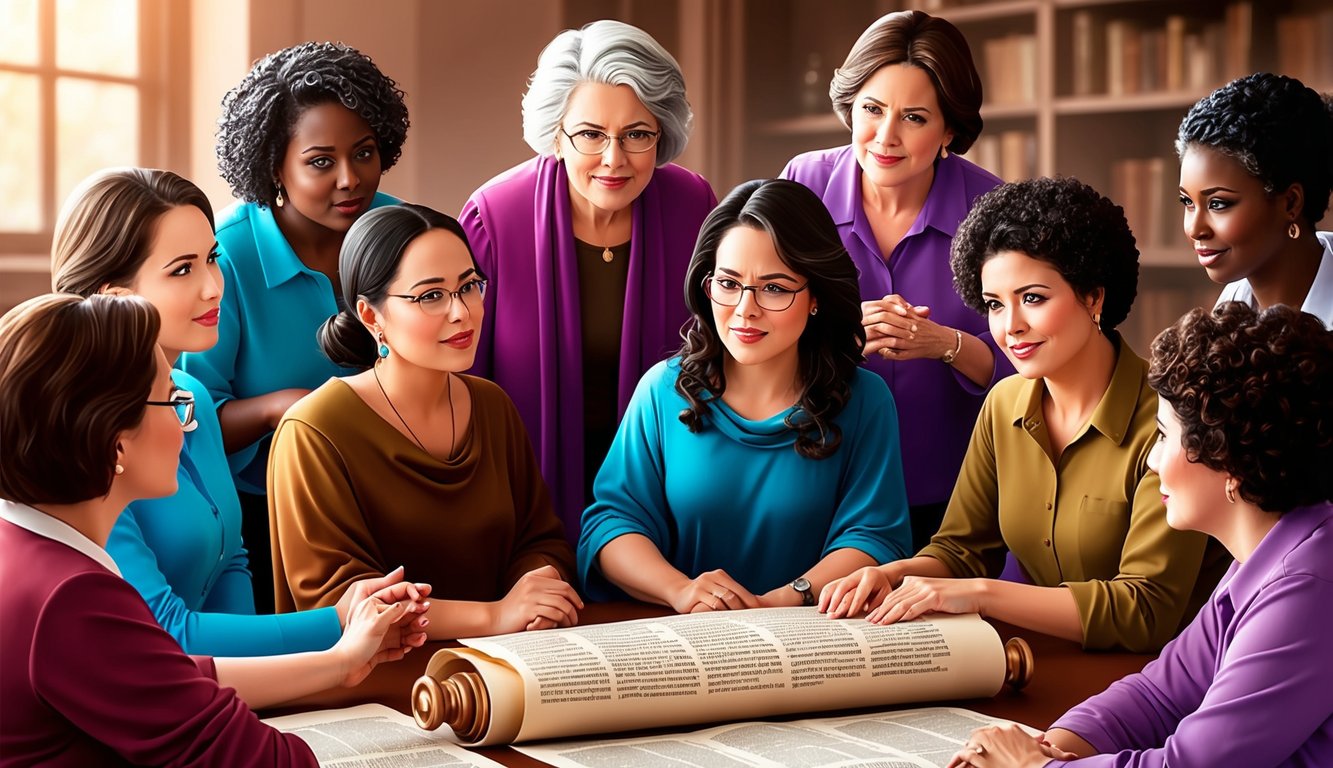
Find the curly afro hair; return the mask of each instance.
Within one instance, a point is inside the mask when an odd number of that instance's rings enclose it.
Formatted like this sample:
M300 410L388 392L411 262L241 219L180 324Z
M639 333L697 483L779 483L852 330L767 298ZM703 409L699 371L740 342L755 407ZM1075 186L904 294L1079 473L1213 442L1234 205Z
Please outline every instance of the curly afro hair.
M383 173L399 160L409 124L403 91L376 67L371 58L344 44L306 42L271 54L257 62L243 80L223 98L217 134L216 152L220 174L229 184L234 196L244 201L270 205L276 196L275 173L283 159L293 126L306 108L327 103L339 103L366 119L376 137Z
M1261 181L1267 194L1272 196L1299 182L1304 192L1303 220L1310 228L1322 218L1328 206L1333 178L1333 99L1328 100L1296 79L1268 73L1256 73L1235 80L1217 89L1194 105L1181 122L1176 143L1177 154L1182 157L1192 145L1211 148L1237 160L1248 173Z
M1266 511L1282 513L1297 507L1333 499L1333 343L1333 335L1317 317L1280 304L1257 313L1248 304L1227 301L1210 312L1196 307L1153 341L1149 384L1172 406L1182 426L1182 442L1190 460L1238 479L1240 496Z
M1090 295L1100 288L1105 290L1100 327L1112 330L1127 317L1137 292L1139 253L1121 207L1075 178L1039 178L1002 185L980 197L960 226L951 246L951 265L955 289L966 304L982 314L985 310L981 284L981 267L991 257L1005 251L1020 252L1053 265L1081 297Z

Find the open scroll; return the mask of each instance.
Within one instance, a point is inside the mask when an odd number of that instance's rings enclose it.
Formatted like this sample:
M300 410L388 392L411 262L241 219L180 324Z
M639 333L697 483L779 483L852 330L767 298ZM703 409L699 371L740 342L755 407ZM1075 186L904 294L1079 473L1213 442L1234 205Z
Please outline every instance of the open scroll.
M995 629L975 615L944 616L881 627L861 620L831 620L811 608L772 608L668 617L465 640L466 647L438 651L412 690L412 707L418 724L428 730L447 724L463 744L485 746L560 737L838 709L994 696L1006 682L1020 688L1032 675L1032 652L1020 638L1003 645Z

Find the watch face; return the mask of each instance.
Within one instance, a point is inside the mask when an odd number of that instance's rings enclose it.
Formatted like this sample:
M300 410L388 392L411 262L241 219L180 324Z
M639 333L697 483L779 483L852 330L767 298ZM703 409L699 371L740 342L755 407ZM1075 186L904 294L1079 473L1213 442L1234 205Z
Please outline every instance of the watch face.
M810 590L811 586L808 580L802 577L795 580L791 583L792 588L800 592L805 592Z

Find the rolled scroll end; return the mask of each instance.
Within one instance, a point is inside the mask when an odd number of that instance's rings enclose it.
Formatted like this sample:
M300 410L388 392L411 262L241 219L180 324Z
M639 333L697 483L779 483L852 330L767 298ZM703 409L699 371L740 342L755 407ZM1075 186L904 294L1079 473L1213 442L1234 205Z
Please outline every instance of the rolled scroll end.
M433 660L425 675L417 679L411 690L411 705L414 718L419 727L426 730L436 730L442 725L448 725L460 741L473 745L485 738L490 722L490 700L482 678L468 662L456 658L437 666Z
M1033 654L1029 644L1023 638L1013 637L1006 642L1004 647L1006 662L1005 684L1013 691L1018 691L1025 687L1030 681L1034 672L1035 662Z

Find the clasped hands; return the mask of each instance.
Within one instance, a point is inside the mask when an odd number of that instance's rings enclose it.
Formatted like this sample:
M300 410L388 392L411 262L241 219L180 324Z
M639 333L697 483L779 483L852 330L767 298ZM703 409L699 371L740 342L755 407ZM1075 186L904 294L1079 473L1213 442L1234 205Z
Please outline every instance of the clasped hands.
M848 576L832 581L821 590L818 606L820 611L835 619L866 614L867 621L884 625L910 620L931 612L956 614L981 612L980 580L905 576L896 589L891 585L889 576L877 566L869 566L858 569Z
M342 684L349 687L358 684L380 663L399 660L414 648L422 646L427 638L425 630L430 620L424 615L429 608L430 584L403 581L404 570L401 566L383 576L363 579L352 584L334 606L344 632L334 647L342 661Z
M913 305L897 293L875 300L862 302L862 321L868 340L862 353L867 357L876 354L889 360L939 359L957 346L957 337L953 330L929 320L930 310L929 306Z

